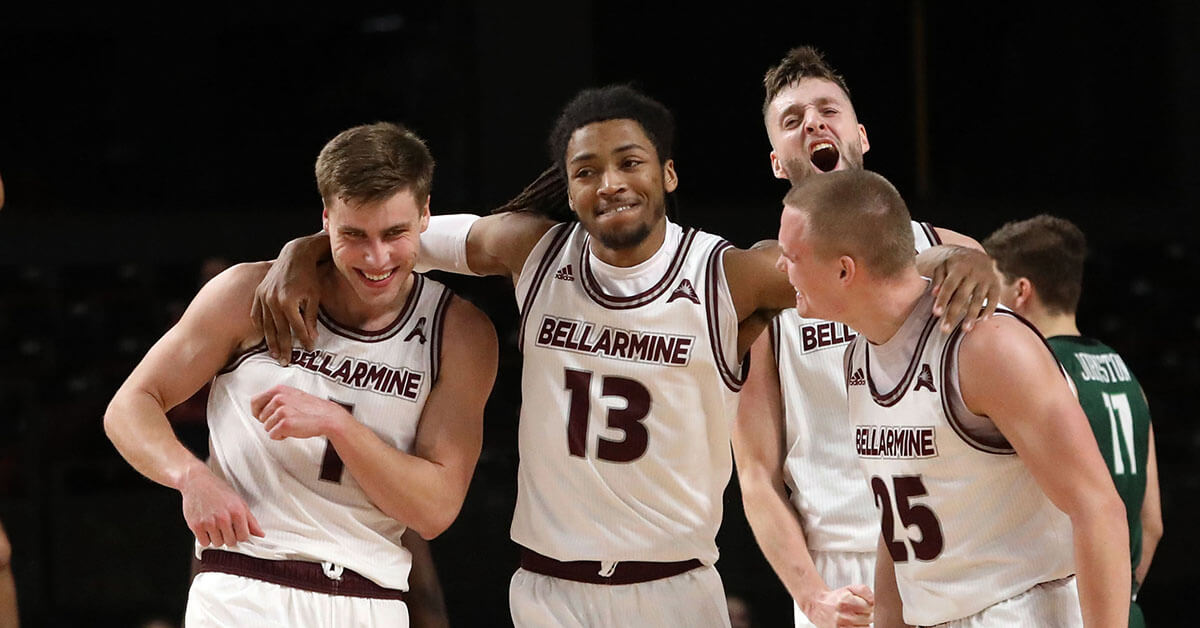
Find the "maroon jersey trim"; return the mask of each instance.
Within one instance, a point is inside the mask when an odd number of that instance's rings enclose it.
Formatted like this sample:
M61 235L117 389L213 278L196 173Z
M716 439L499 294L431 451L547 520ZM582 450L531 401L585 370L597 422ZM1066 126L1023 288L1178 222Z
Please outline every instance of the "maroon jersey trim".
M1002 435L999 443L984 442L973 437L968 433L962 420L954 410L947 396L951 388L950 375L953 371L953 365L957 360L958 348L963 335L961 325L954 330L943 349L941 360L941 387L940 396L944 413L953 430L963 442L975 449L985 453L999 455L1015 455L1015 450L1007 440ZM960 390L957 385L953 389Z
M938 319L930 316L926 322L904 375L892 390L881 395L877 389L870 372L869 343L865 344L864 369L871 394L877 404L884 407L891 407L900 401L907 391L912 380L916 373L925 346L936 324Z
M722 261L723 252L732 247L731 243L721 240L712 250L707 261L705 273L706 295L706 315L710 340L710 345L716 365L724 383L734 392L739 392L745 381L749 364L749 358L743 358L740 372L735 373L734 368L727 364L720 337L719 312L719 275L718 270Z
M226 365L218 371L217 375L221 375L229 373L235 370L248 359L254 355L267 352L268 348L264 340L253 346L234 355Z
M663 294L674 282L681 269L698 231L692 227L685 231L669 267L661 279L645 291L631 296L616 296L605 293L592 272L589 253L590 235L586 236L580 251L581 282L585 291L594 302L608 309L630 309L642 306L653 301Z
M425 281L423 276L419 273L412 273L414 280L403 308L395 320L383 329L376 331L366 331L339 323L322 307L318 313L318 320L334 334L357 341L372 343L381 342L391 338L398 334L408 321L414 311Z
M432 381L437 383L440 372L441 353L445 324L445 319L449 303L454 294L448 289L444 289L434 312L431 330L430 355L431 373Z
M922 229L931 246L943 245L943 243L937 233L933 225L927 222L918 222Z
M559 233L553 234L551 243L534 272L534 277L528 292L522 302L520 322L518 330L518 349L524 352L524 340L528 317L536 296L568 238L579 223L561 223L551 228L551 230L557 229Z

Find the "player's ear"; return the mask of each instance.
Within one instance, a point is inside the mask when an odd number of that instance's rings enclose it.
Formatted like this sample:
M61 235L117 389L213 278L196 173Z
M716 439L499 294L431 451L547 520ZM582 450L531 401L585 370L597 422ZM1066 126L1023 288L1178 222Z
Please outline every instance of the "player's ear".
M329 217L328 208L323 205L322 220L322 228L327 234L329 231Z
M778 179L788 179L788 176L783 164L777 155L775 151L771 151L769 156L773 174Z
M1019 277L1014 284L1014 290L1013 309L1019 312L1027 309L1034 297L1035 292L1035 288L1031 281L1026 277Z
M857 268L854 258L844 255L839 258L839 282L844 287L849 286L853 281L856 276Z
M860 124L858 126L858 131L860 135L861 145L863 154L868 153L870 146L866 130L864 125Z
M664 188L667 193L673 192L678 186L678 177L674 165L673 160L669 159L664 163Z
M427 198L421 211L420 224L420 232L425 232L428 227L431 215L431 194Z

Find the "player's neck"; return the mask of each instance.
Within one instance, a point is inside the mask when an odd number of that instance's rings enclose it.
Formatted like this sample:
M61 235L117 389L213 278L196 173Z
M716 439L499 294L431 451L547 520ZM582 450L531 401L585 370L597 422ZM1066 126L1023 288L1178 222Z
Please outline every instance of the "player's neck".
M1044 337L1049 338L1055 336L1080 336L1076 321L1074 314L1042 314L1035 320L1031 318L1031 322L1037 327Z
M929 288L929 280L922 277L913 268L905 271L898 279L876 281L867 291L871 298L863 302L868 305L861 310L861 321L850 323L853 328L868 339L874 345L884 344L894 336L904 324Z
M658 220L647 237L643 241L632 247L616 249L606 247L595 237L590 238L589 248L592 254L601 261L612 266L621 267L631 267L650 259L662 246L665 241L667 221L664 216Z
M405 277L396 277L392 280L402 283L393 297L366 301L356 292L349 280L334 268L323 277L322 294L328 296L321 301L321 306L337 323L364 331L378 331L384 329L396 320L407 302L415 280L415 275L411 272Z

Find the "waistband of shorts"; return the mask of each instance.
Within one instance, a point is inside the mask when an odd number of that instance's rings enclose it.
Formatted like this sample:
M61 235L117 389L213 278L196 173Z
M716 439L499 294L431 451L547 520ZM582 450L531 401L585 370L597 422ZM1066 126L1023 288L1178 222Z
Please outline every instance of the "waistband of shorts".
M307 591L331 595L389 600L404 600L403 591L383 587L352 570L341 568L336 578L327 576L323 564L296 560L271 560L258 558L234 552L207 549L203 550L196 573L217 572L240 576Z
M683 561L666 562L622 561L614 564L609 575L601 575L604 565L599 561L559 561L522 547L521 554L520 567L531 572L572 581L593 584L622 585L634 584L662 579L681 574L703 566L702 562L695 558Z

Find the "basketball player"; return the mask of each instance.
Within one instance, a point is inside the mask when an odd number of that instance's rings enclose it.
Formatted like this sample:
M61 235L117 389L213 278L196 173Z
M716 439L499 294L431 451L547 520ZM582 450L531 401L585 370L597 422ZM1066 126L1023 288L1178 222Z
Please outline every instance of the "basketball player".
M790 307L773 320L768 332L756 339L734 429L733 446L746 514L761 549L795 601L795 626L868 625L878 529L876 508L868 485L862 480L852 448L852 432L845 417L846 395L841 359L844 348L857 333L841 323L801 317ZM860 169L869 146L865 127L859 123L843 77L834 71L816 50L807 46L793 49L765 75L764 121L772 148L771 165L776 178L790 178L794 184L829 171ZM972 238L922 223L912 222L916 252L944 243L983 250ZM949 301L950 291L941 292L934 311L951 310L948 318L956 321L963 303ZM988 295L988 307L977 314L987 316L996 307L997 282L968 288ZM968 328L978 320L972 315L964 322ZM991 263L980 254L980 264Z
M873 173L854 169L811 178L788 193L780 230L781 266L793 283L798 314L844 322L860 333L847 349L845 369L855 450L882 511L876 572L876 626L915 625L985 626L1118 626L1126 622L1129 566L1123 510L1070 384L1035 329L1005 310L965 334L959 326L947 334L933 315L930 284L913 265L910 219L902 198L886 180Z
M105 416L105 430L125 458L145 476L181 492L185 519L195 535L202 568L190 590L186 622L189 627L272 624L301 626L409 625L401 593L406 589L410 558L399 540L407 527L430 539L446 528L458 513L481 447L482 411L495 375L498 345L490 322L477 309L412 270L427 221L433 161L422 140L400 126L383 123L349 129L327 143L315 166L334 258L318 272L325 299L318 319L323 332L314 350L293 349L290 367L267 357L265 343L248 318L254 291L269 264L238 264L204 286L178 324L153 347L117 393ZM163 413L212 379L208 412L213 453L207 466L178 443Z
M487 217L441 216L422 238L422 263L458 273L510 276L522 318L518 341L524 357L519 435L520 463L512 537L522 548L522 561L510 587L510 609L516 626L729 625L724 592L713 564L717 558L715 536L721 520L722 495L731 473L730 427L744 373L739 359L776 311L791 304L793 291L772 267L779 254L773 242L742 251L713 235L675 225L665 216L668 197L680 184L670 152L674 130L671 113L661 104L629 88L620 86L582 91L560 114L549 142L556 165L500 212ZM295 303L274 303L263 320L268 327L306 333ZM319 238L295 243L290 261L276 272L302 275L321 251ZM279 285L267 285L264 294L279 294ZM570 217L552 218L566 206Z
M1042 214L1028 220L1007 223L984 241L994 259L1002 285L1002 303L1030 321L1042 334L1074 382L1081 405L1088 418L1119 495L1124 503L1128 528L1134 599L1130 606L1129 626L1140 627L1146 623L1135 594L1143 581L1163 531L1153 431L1146 399L1137 379L1114 350L1093 338L1082 336L1075 321L1082 286L1083 266L1087 251L1086 238L1070 221Z

